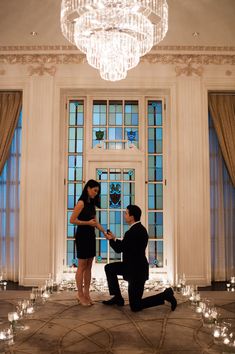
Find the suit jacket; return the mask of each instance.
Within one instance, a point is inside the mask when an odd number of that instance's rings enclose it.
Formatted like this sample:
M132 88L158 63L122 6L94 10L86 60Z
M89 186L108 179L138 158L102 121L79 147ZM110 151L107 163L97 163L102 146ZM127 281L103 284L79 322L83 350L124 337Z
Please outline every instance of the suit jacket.
M110 244L114 251L118 253L123 253L123 257L124 271L123 278L126 280L137 280L144 281L148 279L149 273L149 265L146 257L145 252L148 242L148 234L146 228L139 222L131 227L125 234L123 240L110 240Z

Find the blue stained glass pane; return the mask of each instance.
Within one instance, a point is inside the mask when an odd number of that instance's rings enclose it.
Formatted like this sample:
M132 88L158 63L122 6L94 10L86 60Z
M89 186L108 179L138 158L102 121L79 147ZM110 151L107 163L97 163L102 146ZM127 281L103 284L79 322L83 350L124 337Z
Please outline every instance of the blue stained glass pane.
M69 219L70 221L71 214L72 216L72 211L67 211L67 224L70 225L71 225Z
M157 140L162 140L162 128L156 128L156 136Z
M108 191L108 184L103 182L101 182L101 194L103 195L107 195Z
M78 131L76 131L77 137L76 136L77 140L82 140L83 138L83 128L79 128L75 129Z
M135 113L133 114L132 115L132 125L137 126L138 126L138 115L139 114Z
M69 181L73 181L74 179L74 168L69 168L68 171L68 179Z
M102 261L106 261L107 259L107 251L108 245L107 240L96 240L96 257L102 257Z
M73 183L69 183L68 186L68 194L70 195L74 195L74 193L75 187Z
M93 125L99 125L100 123L100 114L98 113L93 113Z
M68 209L73 209L75 204L74 200L74 196L68 196Z
M122 140L122 128L116 128L115 131L115 139L118 140Z
M126 104L125 107L125 113L131 113L131 105L130 104Z
M68 166L70 167L74 167L75 165L75 156L69 156L68 159Z
M75 139L75 128L69 128L69 139Z
M83 150L83 141L81 140L77 140L77 147L76 152L82 152Z
M82 193L82 183L77 183L76 186L76 196L79 196L79 198Z
M70 102L69 105L69 111L75 113L76 111L76 103L74 102Z
M83 113L78 113L77 116L77 125L83 125L83 121L84 115Z
M109 128L109 140L115 140L115 128Z
M116 125L122 125L122 113L117 113L116 116Z
M69 118L69 125L75 125L76 121L75 118L75 116L76 118L75 113L70 113Z
M73 140L69 140L69 152L75 152L75 141Z
M162 125L162 114L158 113L156 115L156 124L157 126Z
M74 226L68 226L67 231L67 236L70 237L74 237Z

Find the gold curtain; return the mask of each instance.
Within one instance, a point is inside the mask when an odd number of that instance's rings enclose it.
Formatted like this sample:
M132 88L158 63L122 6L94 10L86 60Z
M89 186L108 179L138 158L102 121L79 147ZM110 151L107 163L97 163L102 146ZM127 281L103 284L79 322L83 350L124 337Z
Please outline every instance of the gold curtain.
M217 135L222 154L226 164L233 186L235 186L235 95L223 94L209 94L209 108L213 122Z
M15 92L0 92L0 176L4 166L9 154L11 144L19 116L22 105L22 92Z

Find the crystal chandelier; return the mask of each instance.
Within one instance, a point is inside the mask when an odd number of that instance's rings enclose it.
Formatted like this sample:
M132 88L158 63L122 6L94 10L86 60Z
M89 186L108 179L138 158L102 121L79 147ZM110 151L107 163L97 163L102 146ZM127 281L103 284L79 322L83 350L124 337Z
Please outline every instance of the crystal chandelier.
M100 75L104 80L115 81L120 80L125 78L128 70L137 66L141 57L151 50L152 46L160 42L165 36L168 29L168 8L166 0L62 0L61 9L61 26L63 35L80 50L85 53L89 64L100 71Z

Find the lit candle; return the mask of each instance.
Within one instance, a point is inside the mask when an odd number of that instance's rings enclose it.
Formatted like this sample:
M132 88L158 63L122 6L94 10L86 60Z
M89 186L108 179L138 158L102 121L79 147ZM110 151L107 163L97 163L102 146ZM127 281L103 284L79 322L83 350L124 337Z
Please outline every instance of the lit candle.
M225 337L223 341L224 344L228 345L230 342L229 338L227 337Z
M4 332L2 331L0 331L0 340L2 340L6 339L6 336Z
M196 307L196 312L198 313L202 313L202 308L199 306Z
M28 307L27 310L27 314L32 314L34 312L34 308L32 307Z
M17 313L18 312L9 312L8 314L8 318L9 322L17 321L19 318L19 317Z
M34 293L30 293L30 300L35 300L36 297Z

